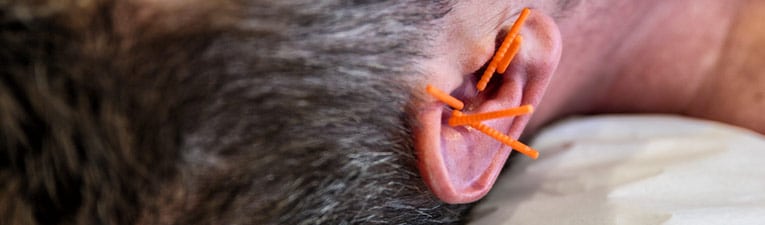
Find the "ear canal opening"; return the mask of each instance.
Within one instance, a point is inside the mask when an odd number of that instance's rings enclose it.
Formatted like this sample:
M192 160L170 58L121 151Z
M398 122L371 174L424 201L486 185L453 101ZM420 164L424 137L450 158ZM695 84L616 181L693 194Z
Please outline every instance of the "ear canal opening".
M479 91L475 90L475 84L479 81L490 64L491 60L488 60L485 65L472 74L474 75L470 78L472 82L465 84L470 86L468 88L476 91L476 93L471 99L466 101L474 102L479 101L483 101L496 98L499 94L499 92L502 83L504 83L505 76L500 75L496 75L492 76L483 91Z

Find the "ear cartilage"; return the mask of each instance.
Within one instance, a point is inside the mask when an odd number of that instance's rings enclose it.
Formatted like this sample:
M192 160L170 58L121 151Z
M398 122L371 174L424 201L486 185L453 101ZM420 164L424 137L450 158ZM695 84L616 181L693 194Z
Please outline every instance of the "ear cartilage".
M502 43L496 52L489 65L476 85L476 87L479 91L483 91L486 87L492 76L497 70L498 65L502 65L499 62L506 58L505 55L510 47L511 43L514 42L520 31L521 25L524 23L531 11L527 8L524 8L504 39ZM504 73L503 69L500 73Z
M497 72L501 74L501 73L505 73L506 69L507 69L517 53L519 52L521 45L523 41L523 37L519 34L514 40L509 50L510 54L506 55L506 57L502 59L497 68Z
M508 146L525 155L533 159L537 159L539 156L539 152L528 146L506 135L505 135L498 131L481 123L474 123L469 125L470 126L497 140Z
M464 105L465 104L461 101L438 89L430 85L426 85L426 92L427 92L434 97L440 101L446 104L455 109L459 110L463 109Z
M453 113L448 122L450 126L460 126L473 124L488 120L506 117L510 117L528 114L533 112L533 106L529 105L523 105L523 106L511 108L503 110L485 113L467 115L463 115L462 113L457 111Z

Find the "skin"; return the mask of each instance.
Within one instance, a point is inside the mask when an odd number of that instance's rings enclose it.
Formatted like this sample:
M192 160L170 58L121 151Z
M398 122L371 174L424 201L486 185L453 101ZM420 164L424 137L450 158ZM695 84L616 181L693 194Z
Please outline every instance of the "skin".
M763 96L765 84L765 70L756 59L762 59L765 33L759 28L765 8L763 3L755 1L626 1L621 4L613 4L606 13L588 13L599 6L578 6L572 15L559 24L564 40L564 51L560 65L544 99L529 128L532 133L546 123L565 116L584 113L670 113L721 121L765 133L765 118L760 116L765 107ZM694 10L686 10L690 4L694 6ZM606 48L591 47L595 43ZM603 38L602 33L612 33ZM627 15L618 18L613 15Z
M593 2L571 1L561 5L559 1L475 1L459 1L446 19L445 28L430 51L435 57L423 62L428 70L427 82L450 93L466 103L464 113L483 113L526 104L538 107L533 117L525 116L488 121L484 124L516 138L532 135L545 125L562 118L575 115L609 113L668 113L720 121L765 133L765 118L760 115L765 108L765 70L759 64L765 39L759 28L764 4L754 1L631 1L621 0ZM468 127L450 127L444 122L452 110L436 100L426 99L415 116L422 126L415 128L415 142L420 161L419 168L431 190L443 201L451 203L464 203L478 200L490 190L511 150L478 131ZM482 92L475 91L474 83L492 57L497 45L496 40L501 39L521 9L527 7L534 10L520 33L525 41L507 72L495 75L494 89Z
M462 224L472 204L446 204L475 202L489 191L511 150L470 129L442 127L444 106L421 95L423 83L432 84L466 101L466 112L485 112L528 103L539 107L536 114L486 124L514 137L532 133L551 121L574 114L620 112L667 112L714 119L763 131L763 78L760 63L765 33L758 32L765 7L757 1L652 1L468 0L438 3L417 0L388 2L308 0L186 1L133 0L111 1L44 1L0 3L0 47L0 101L0 185L0 224ZM471 91L474 76L491 58L498 40L524 6L535 10L522 30L524 46L507 72L491 83L488 94ZM440 151L444 133L455 145Z
M474 86L482 68L493 55L497 39L503 36L506 28L513 24L518 11L511 4L504 7L495 7L505 2L477 1L463 1L454 6L454 12L445 18L445 30L438 38L433 50L435 57L422 63L428 68L427 82L450 93L457 98L465 102L464 113L483 113L517 106L521 104L537 105L559 59L561 47L559 33L553 19L540 11L531 14L521 32L524 37L524 45L505 74L496 74L485 91L479 93ZM444 121L451 113L451 109L445 108L439 101L431 101L419 105L415 118L420 124L414 130L417 153L420 157L419 168L430 188L440 199L449 203L465 203L475 201L487 193L491 188L511 150L490 137L472 128L447 126ZM528 116L488 121L484 124L501 132L517 138L528 121Z
M464 13L463 27L448 35L452 44L447 47L457 62L462 62L462 72L476 71L489 60L493 51L494 34L509 24L497 25L498 16L508 11L517 12L523 7L529 7L554 16L563 38L563 51L558 68L526 132L533 133L543 125L559 118L576 114L611 113L670 113L717 120L765 133L765 119L758 114L765 108L765 94L761 87L765 84L765 72L755 59L761 58L765 32L758 28L761 14L765 10L762 2L741 0L724 2L709 0L701 1L683 0L679 1L619 1L574 3L562 13L554 1L477 1L455 5L466 9L456 11ZM692 5L694 10L686 10Z

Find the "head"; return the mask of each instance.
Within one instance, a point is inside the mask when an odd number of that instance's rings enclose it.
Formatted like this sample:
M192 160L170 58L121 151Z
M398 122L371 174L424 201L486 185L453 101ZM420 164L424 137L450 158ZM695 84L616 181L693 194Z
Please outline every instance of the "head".
M468 112L488 111L519 104L538 104L558 63L562 43L554 18L572 1L391 1L381 2L353 1L153 1L42 1L0 3L0 62L0 148L0 219L5 224L305 224L372 223L447 224L463 222L470 205L488 192L510 151L492 140L468 130L444 126L445 107L421 93L429 82L468 102ZM528 41L508 72L497 77L484 94L469 90L496 47L497 43L523 6L536 9L521 33ZM490 124L497 129L518 137L528 121L527 117Z

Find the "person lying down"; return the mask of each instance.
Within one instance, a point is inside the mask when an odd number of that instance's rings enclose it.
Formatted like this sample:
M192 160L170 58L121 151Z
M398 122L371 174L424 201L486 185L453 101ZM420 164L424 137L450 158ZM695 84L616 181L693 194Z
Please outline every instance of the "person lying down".
M544 125L570 115L609 113L669 113L720 121L765 134L765 74L759 60L765 56L765 32L762 27L765 4L759 1L679 0L675 1L487 0L380 1L148 0L43 0L0 2L0 124L0 224L464 224L473 205L491 190L513 147L521 149L520 135L531 136ZM520 107L533 108L520 114L449 125L450 117L483 115ZM463 104L458 110L428 92L428 85ZM516 34L512 30L524 9L529 9Z

